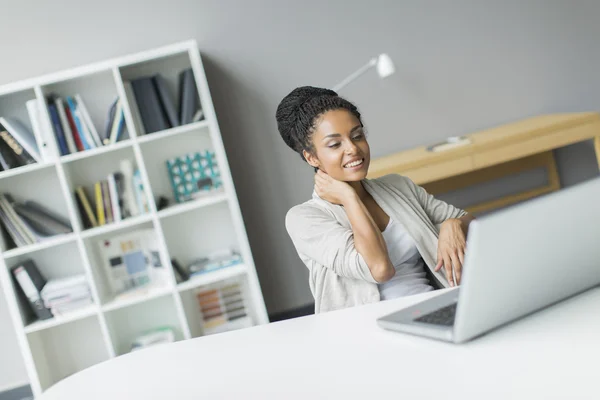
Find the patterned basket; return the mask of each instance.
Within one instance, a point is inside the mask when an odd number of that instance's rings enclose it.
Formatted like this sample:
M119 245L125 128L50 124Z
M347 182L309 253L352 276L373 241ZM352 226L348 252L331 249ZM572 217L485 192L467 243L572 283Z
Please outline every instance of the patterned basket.
M219 168L217 164L215 153L207 150L202 153L192 153L179 157L167 160L167 167L176 202L181 203L194 198L200 193L214 190L220 188L222 185Z

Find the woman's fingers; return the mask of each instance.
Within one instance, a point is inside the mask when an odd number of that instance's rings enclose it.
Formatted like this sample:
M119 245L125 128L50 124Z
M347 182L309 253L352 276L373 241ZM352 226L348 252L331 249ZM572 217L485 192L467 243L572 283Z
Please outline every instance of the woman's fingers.
M448 254L443 255L444 263L444 267L446 272L446 276L448 281L449 282L451 287L454 287L455 285L452 272L452 263L451 259Z
M437 272L442 268L443 264L443 259L438 256L438 260L436 266L434 270L436 271L434 272Z
M462 263L456 253L451 254L451 259L453 264L455 276L455 281L456 285L460 284L462 269Z

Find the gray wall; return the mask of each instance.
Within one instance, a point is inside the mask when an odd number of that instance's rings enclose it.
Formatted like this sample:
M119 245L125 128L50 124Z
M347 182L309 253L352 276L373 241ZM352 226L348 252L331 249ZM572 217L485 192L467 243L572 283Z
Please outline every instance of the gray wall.
M312 190L312 172L280 141L273 116L280 98L297 85L332 86L374 55L386 51L396 61L397 74L382 82L372 72L342 91L344 95L357 103L364 114L374 157L541 113L594 110L600 105L600 52L598 47L600 3L580 0L440 1L278 1L274 0L154 1L57 1L47 2L7 2L0 41L2 51L1 84L195 37L205 56L208 77L269 311L273 313L311 303L307 274L285 232L283 220L288 208L309 198ZM557 151L562 182L568 186L599 174L591 145L587 143ZM517 181L492 186L491 191L504 191L516 185L535 185L543 176L529 175ZM485 188L453 196L458 206L488 192ZM0 337L0 354L12 353L13 339ZM0 299L0 317L4 316L4 299Z

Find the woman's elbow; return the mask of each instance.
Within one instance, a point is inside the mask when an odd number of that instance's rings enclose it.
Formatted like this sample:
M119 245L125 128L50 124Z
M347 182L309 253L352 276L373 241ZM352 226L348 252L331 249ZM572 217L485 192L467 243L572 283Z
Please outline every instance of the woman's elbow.
M395 273L395 269L391 263L385 263L385 264L374 266L371 270L371 274L377 283L383 283L388 281L394 277Z

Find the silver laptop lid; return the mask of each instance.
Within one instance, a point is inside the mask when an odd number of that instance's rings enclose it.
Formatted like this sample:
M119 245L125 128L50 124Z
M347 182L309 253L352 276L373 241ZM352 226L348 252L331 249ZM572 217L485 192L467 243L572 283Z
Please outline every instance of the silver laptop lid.
M465 259L465 273L461 286L454 328L454 340L460 343L495 327L600 284L600 178L598 178L527 202L473 221L470 228Z

